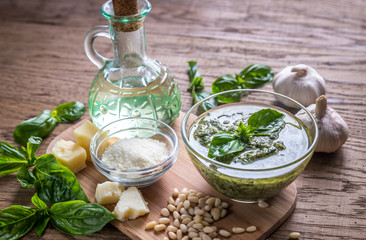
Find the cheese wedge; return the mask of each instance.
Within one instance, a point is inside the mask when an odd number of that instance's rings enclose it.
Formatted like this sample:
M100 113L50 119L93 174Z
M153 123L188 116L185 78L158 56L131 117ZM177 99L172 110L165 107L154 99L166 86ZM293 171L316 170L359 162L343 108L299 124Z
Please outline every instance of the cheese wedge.
M131 187L129 188L123 192L113 212L118 220L122 221L130 219L135 219L140 216L144 215L149 212L149 210L147 206L147 202L145 202L141 193L136 187Z
M59 140L54 146L52 149L52 153L61 164L69 168L73 173L77 173L78 172L86 167L86 152L84 148L83 148L79 145L71 141Z
M124 190L124 186L117 182L113 182L107 181L105 182L97 185L95 196L97 203L102 205L109 204L117 203L118 202L121 195Z
M96 133L100 129L93 124L93 123L88 120L87 120L83 122L84 123L74 130L74 137L76 141L76 143L83 147L86 151L87 155L87 160L91 160L90 152L90 148L89 150L91 140Z

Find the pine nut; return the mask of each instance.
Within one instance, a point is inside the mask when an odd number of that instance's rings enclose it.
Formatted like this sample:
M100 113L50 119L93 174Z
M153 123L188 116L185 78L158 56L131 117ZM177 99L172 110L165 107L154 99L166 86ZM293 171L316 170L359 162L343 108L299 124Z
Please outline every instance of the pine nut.
M182 202L186 200L186 195L181 193L181 195L180 193L178 197L181 201Z
M164 224L158 224L154 226L154 230L157 231L162 231L166 229L166 225Z
M214 205L215 201L215 198L213 197L209 197L211 198L207 199L205 203L208 205Z
M176 233L172 232L168 232L168 235L170 239L177 239L177 237Z
M194 208L192 207L191 206L188 210L188 212L190 215L194 215Z
M180 228L183 233L186 233L188 231L188 227L184 224L180 224Z
M188 227L192 227L195 222L193 221L192 221L188 223L187 226Z
M180 210L183 206L183 202L179 202L177 205L176 209L178 210L176 211L180 211Z
M227 210L225 209L221 209L220 214L220 218L224 218L226 216L227 212Z
M226 202L222 202L221 205L223 208L228 208L229 206L230 205Z
M198 197L194 196L188 196L188 200L192 203L198 203L199 200Z
M169 210L166 208L162 208L161 211L161 215L166 216L164 217L168 217L170 214Z
M220 219L220 214L221 214L219 209L217 208L213 208L211 211L212 218L216 221Z
M214 230L210 227L207 226L203 228L203 232L206 233L212 233Z
M187 188L183 188L181 192L183 194L188 194L189 193Z
M180 218L180 214L176 211L174 211L173 214L174 219L179 219Z
M173 223L173 225L178 228L179 228L180 224L179 220L177 219L175 219Z
M211 240L213 239L209 236L205 234L204 234L201 236L202 240Z
M175 203L174 205L177 206L181 201L181 199L180 198L176 198Z
M195 209L194 214L197 215L204 215L205 211L201 209Z
M186 218L182 220L182 222L183 224L187 224L192 221L192 218Z
M209 218L211 218L212 217L210 213L209 212L205 212L203 216Z
M212 238L218 237L217 236L217 234L215 230L214 232L207 234Z
M182 230L178 229L176 235L178 240L181 240L183 236Z
M179 195L179 190L176 188L174 188L173 191L173 196L176 197Z
M219 207L221 204L221 199L220 198L216 198L215 201L214 205L215 207Z
M192 227L189 227L188 230L188 232L194 232L198 233L198 230Z
M169 224L170 223L170 219L168 218L161 218L158 220L160 224Z
M293 232L289 234L289 237L292 239L299 239L301 236L302 235L298 232Z
M184 215L182 214L188 215L189 214L187 210L186 209L182 207L182 209L181 207L179 211L180 213L181 214Z
M192 227L198 229L202 229L203 227L204 226L200 223L195 223L195 225L194 223Z
M167 231L172 232L177 232L178 228L174 226L170 225L167 227Z
M192 238L192 240L202 240L202 238L200 237L196 237Z
M203 205L206 204L206 199L204 198L199 198L198 203L199 205Z
M213 238L213 240L222 240L219 238Z
M201 193L203 192L198 192L197 194L196 192L196 196L199 198L201 198L205 197L205 194Z
M169 240L169 238L168 237L164 237L163 240Z
M205 207L204 205L204 210L208 212L212 209L213 205L206 205Z
M187 236L185 236L181 239L184 240L189 240L189 237Z
M190 208L190 201L189 200L185 200L183 203L183 207L186 209Z
M174 205L170 204L168 204L167 208L170 212L174 212L176 209L176 207Z
M194 232L189 232L188 235L189 239L190 238L198 237L199 236L198 233Z
M156 221L152 221L150 222L145 225L145 229L152 229L157 225Z
M230 232L227 231L223 229L222 228L219 232L219 234L223 237L229 237L231 235Z
M209 226L209 223L205 221L201 221L201 222L204 227Z
M210 223L214 222L214 221L211 216L209 217L204 217L203 221L204 220L206 222Z
M259 207L264 208L268 208L269 206L269 204L268 203L263 201L259 201L258 204Z
M199 215L195 215L193 219L195 223L200 223L202 221L202 217Z
M233 227L232 230L232 232L236 234L243 233L245 232L245 229L240 227Z
M253 232L255 232L257 230L256 226L250 226L246 228L246 231L250 233Z

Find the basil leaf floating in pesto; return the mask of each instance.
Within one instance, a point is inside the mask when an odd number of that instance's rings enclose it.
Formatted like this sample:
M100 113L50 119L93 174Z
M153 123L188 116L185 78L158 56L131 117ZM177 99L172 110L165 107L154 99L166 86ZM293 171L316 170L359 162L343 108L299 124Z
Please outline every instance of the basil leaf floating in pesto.
M242 84L243 88L258 88L268 83L269 83L273 80L274 74L273 70L269 67L265 65L261 64L254 64L249 66L241 72L240 72L239 76L242 80Z
M190 80L190 86L187 90L191 91L194 101L194 103L196 103L207 97L211 96L212 94L206 91L201 91L204 87L203 77L201 76L197 70L198 69L197 62L195 61L188 61L189 68L188 73ZM202 107L204 111L206 111L215 107L219 104L217 98L211 98L203 103L201 106Z
M52 111L52 117L53 117L59 122L65 123L72 122L76 121L77 120L85 113L86 109L84 104L80 102L68 102L70 103L65 103L58 106Z
M72 235L86 235L98 231L104 227L111 220L115 219L115 215L102 206L98 204L94 203L85 203L84 201L77 200L65 202L57 203L52 206L50 210L50 214L51 218L50 221L53 226L59 230L67 234Z
M17 239L23 236L31 230L38 219L37 210L33 208L24 206L14 205L4 209L0 211L0 239Z
M219 132L215 134L210 143L208 154L208 157L212 158L226 156L226 155L238 152L245 150L246 147L251 138L255 136L267 135L281 130L284 124L284 119L285 115L273 109L263 109L254 113L250 116L246 125L242 122L239 123L237 130L233 132L227 131ZM217 158L218 162L223 159Z
M17 171L28 164L28 162L24 155L15 147L10 144L4 142L0 142L0 176L2 176L10 174Z
M27 120L20 123L15 129L13 133L13 137L15 142L21 145L25 146L29 138L33 136L43 138L49 134L55 127L59 122L63 123L72 122L77 120L85 113L86 109L83 103L77 102L72 102L68 103L65 103L58 106L51 112L50 110L45 110L38 116Z
M220 132L216 134L215 134L212 140L211 141L209 150L208 155L208 157L212 158L217 157L221 157L226 155L244 150L246 146L244 142L240 140L240 136L236 133L230 132Z

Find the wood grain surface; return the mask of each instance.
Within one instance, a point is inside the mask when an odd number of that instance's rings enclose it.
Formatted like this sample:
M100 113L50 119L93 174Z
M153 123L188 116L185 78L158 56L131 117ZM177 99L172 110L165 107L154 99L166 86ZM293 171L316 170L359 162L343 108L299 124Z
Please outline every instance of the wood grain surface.
M141 189L145 202L147 200L150 213L135 220L120 222L122 221L115 220L110 223L134 240L157 239L162 239L167 235L167 231L157 232L144 230L146 224L152 221L158 222L158 219L162 217L160 213L161 209L167 205L167 200L172 194L174 187L180 190L184 188L191 189L213 197L218 197L223 201L229 202L230 206L227 216L214 224L219 229L225 229L230 231L235 226L249 227L254 225L258 228L254 233L234 234L230 238L234 240L246 239L251 240L259 239L264 240L286 220L295 208L297 190L294 182L287 187L277 195L267 201L270 207L266 208L261 208L256 204L243 204L232 201L216 191L213 187L210 186L196 170L187 153L184 146L180 131L180 127L183 117L182 111L179 117L172 126L177 133L179 141L179 150L177 160L170 170L157 182L147 187ZM95 168L92 163L88 161L85 169L76 174L78 180L85 192L91 202L96 202L95 197L95 190L98 183L102 183L109 180ZM75 141L73 134L74 129L81 125L84 121L80 121L58 135L53 140L48 146L46 152L51 153L52 149L56 142L62 139L64 140ZM115 204L107 206L112 212L115 206Z
M147 55L164 63L175 76L182 94L182 111L187 111L192 104L192 98L188 91L187 60L197 60L208 91L212 82L219 76L237 73L250 64L257 63L267 64L277 72L286 66L301 63L313 66L326 78L329 105L338 111L350 126L350 137L342 148L331 154L317 153L296 182L298 189L297 205L292 215L268 239L287 239L290 232L299 231L304 239L366 239L366 129L365 125L366 115L366 2L362 0L310 0L306 1L272 0L245 1L241 0L183 0L151 0L152 10L146 20ZM22 121L40 114L45 109L53 109L56 105L70 101L80 101L86 104L90 85L97 72L96 68L87 58L83 49L83 39L89 28L108 23L99 13L103 0L76 1L68 0L1 0L0 8L0 140L14 144L12 133L15 127ZM0 209L14 204L31 205L30 199L34 190L21 188L14 175L0 177ZM130 239L108 224L102 231L83 237L66 236L49 226L42 239ZM42 144L38 154L43 154L52 139L71 125L60 123ZM96 40L97 50L108 57L112 55L110 40L101 38ZM23 239L36 239L36 233L32 232ZM272 90L271 84L263 88Z

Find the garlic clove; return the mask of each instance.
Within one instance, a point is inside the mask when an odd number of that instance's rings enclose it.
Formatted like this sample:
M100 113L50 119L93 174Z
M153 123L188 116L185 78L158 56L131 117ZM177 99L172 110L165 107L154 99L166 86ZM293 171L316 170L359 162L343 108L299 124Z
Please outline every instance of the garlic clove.
M273 84L273 88L275 92L280 93L289 97L297 101L303 105L306 106L313 104L318 97L325 94L326 90L325 81L323 77L317 73L317 71L313 68L304 64L298 64L298 65L286 67L282 70L274 77ZM284 104L289 107L297 107L296 103L286 100L278 99Z
M327 105L327 98L323 95L316 99L316 104L313 104L307 107L309 111L313 114L316 119L318 126L319 132L319 136L318 143L315 149L315 152L323 152L330 153L336 151L340 147L347 141L349 134L349 129L347 124L339 114L332 108ZM310 120L306 115L305 111L301 110L295 115L305 123ZM311 126L311 123L306 125Z

